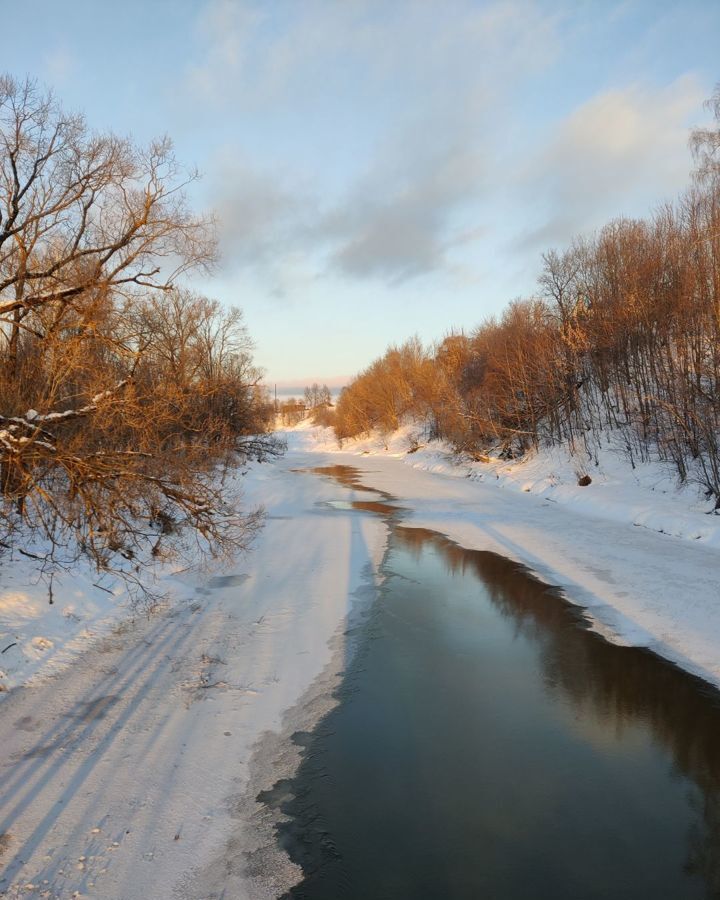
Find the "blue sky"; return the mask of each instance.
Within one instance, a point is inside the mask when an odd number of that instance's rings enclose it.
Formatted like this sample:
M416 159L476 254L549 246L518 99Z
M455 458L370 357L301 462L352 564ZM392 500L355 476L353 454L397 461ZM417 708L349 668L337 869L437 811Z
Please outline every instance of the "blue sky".
M242 307L270 384L328 381L356 373L391 344L416 333L428 342L455 328L470 329L514 298L534 291L542 253L621 215L643 215L686 185L691 165L687 142L690 127L708 119L702 105L720 78L720 1L556 2L433 0L300 0L254 3L237 0L171 0L13 3L0 0L2 68L17 76L32 75L52 87L69 108L83 110L92 126L132 134L139 142L167 132L174 139L180 160L203 171L191 197L198 208L217 210L223 258L216 273L193 286L226 303Z

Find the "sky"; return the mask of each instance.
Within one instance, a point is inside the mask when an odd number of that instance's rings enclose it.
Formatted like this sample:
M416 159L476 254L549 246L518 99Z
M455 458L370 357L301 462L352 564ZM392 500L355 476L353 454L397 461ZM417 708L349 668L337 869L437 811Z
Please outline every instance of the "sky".
M222 256L213 274L195 278L192 287L242 310L268 383L290 388L317 381L336 386L366 366L388 346L416 334L428 343L455 329L471 330L514 298L534 293L544 250L560 248L618 216L643 216L684 189L690 175L689 130L710 118L703 105L720 79L720 0L619 0L496 0L264 0L123 0L35 0L21 4L0 0L0 68L17 77L31 75L54 90L67 108L84 112L91 127L130 135L140 143L168 133L182 163L203 173L190 192L197 211L216 211Z

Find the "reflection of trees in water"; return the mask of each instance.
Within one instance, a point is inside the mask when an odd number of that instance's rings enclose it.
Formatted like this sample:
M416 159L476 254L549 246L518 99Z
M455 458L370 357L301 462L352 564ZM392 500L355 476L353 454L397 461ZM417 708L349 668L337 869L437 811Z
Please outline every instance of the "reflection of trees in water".
M720 897L720 799L717 789L703 793L702 799L693 804L703 809L698 809L698 823L691 828L689 836L689 849L686 867L688 872L700 875L705 878L708 897L716 898Z
M362 473L354 467L343 465L334 465L330 466L316 467L309 470L296 470L299 471L308 471L331 479L344 487L358 491L376 494L390 500L394 499L391 495L384 491L367 487L361 484L359 480Z
M644 723L658 742L670 752L676 771L694 781L702 795L689 798L698 818L689 832L686 869L705 878L707 897L720 898L720 695L708 686L647 651L613 645L587 629L587 620L582 610L563 599L559 591L540 582L525 567L492 553L466 550L435 532L415 528L395 527L392 539L417 559L430 546L438 552L451 575L472 574L479 578L499 612L514 623L516 630L538 644L546 689L560 693L580 712L589 710L608 732L619 736L631 724ZM312 470L350 489L367 492L392 501L390 494L365 487L360 482L363 473L351 466L329 466ZM387 515L388 510L373 501L356 501L355 508Z
M548 690L559 691L578 709L589 709L619 736L627 724L641 722L648 726L659 743L671 752L675 769L695 782L702 792L702 800L695 803L698 821L689 834L687 870L705 877L707 897L720 897L720 695L707 685L645 650L614 645L588 630L583 612L563 599L557 590L541 583L522 566L490 552L466 550L435 532L414 528L398 527L393 531L396 543L417 558L428 545L438 551L451 574L473 573L483 582L496 609L514 622L518 630L540 644L542 669Z

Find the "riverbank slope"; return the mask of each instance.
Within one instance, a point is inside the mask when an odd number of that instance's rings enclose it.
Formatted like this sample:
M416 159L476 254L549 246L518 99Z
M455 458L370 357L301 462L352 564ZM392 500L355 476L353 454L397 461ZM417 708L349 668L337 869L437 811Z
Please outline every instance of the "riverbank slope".
M576 460L557 453L540 454L526 460L480 462L459 458L439 442L423 444L412 428L403 429L387 437L375 436L338 445L330 429L320 429L304 424L286 433L292 453L305 453L359 467L365 484L394 494L410 512L412 524L441 532L468 549L489 549L526 564L544 580L560 587L571 601L585 607L597 631L616 643L645 647L716 686L720 686L720 516L707 513L711 506L691 488L678 491L670 473L656 464L633 470L616 454L608 452L590 472L592 484L579 487Z

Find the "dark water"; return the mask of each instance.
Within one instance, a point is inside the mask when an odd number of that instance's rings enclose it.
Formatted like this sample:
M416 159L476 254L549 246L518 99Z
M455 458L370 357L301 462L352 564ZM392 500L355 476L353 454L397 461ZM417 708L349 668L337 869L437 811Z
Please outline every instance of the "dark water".
M593 898L720 898L720 704L717 692L647 652L614 646L588 631L581 612L515 564L493 554L462 549L437 534L395 523L383 567L388 579L356 636L357 646L339 694L340 703L311 733L294 736L305 752L298 774L260 798L281 808L291 819L280 826L277 837L306 875L286 897L319 900L442 900L446 898L589 900ZM336 515L364 515L372 511L336 509ZM352 487L357 475L345 471L343 484Z

